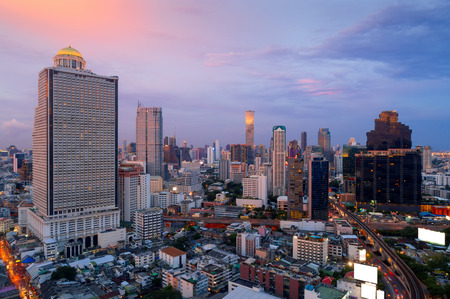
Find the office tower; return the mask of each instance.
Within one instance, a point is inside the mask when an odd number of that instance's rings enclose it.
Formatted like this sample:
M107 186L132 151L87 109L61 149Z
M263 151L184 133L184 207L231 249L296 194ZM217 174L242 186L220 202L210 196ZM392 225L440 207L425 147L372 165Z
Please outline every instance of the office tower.
M323 147L324 152L328 152L331 151L331 136L328 128L320 128L318 134L318 144L322 149Z
M247 178L243 178L243 197L246 198L254 198L261 199L263 200L263 204L266 208L267 206L267 177L265 176L260 176L254 175Z
M12 158L14 157L14 154L20 152L15 145L10 145L7 149L9 157Z
M126 159L128 153L127 152L127 140L124 139L122 145L122 158Z
M231 157L231 161L234 162L238 162L247 163L248 161L248 149L249 147L245 144L231 144L231 152L230 150Z
M18 171L22 166L23 162L25 159L25 154L23 153L14 153L13 157L13 171L14 173L18 173Z
M400 149L410 149L412 144L411 139L412 130L407 126L399 122L398 121L398 113L395 111L384 111L379 115L379 119L375 119L375 129L367 133L367 141L366 145L368 150L377 150Z
M69 47L60 50L54 58L54 66L45 68L39 73L38 94L38 104L35 109L33 137L33 159L34 169L33 181L35 209L29 211L27 217L29 230L43 242L46 258L56 258L56 253L64 249L68 257L80 254L82 249L99 245L100 232L119 227L119 211L117 207L118 196L117 187L118 173L117 169L118 145L117 131L118 107L118 77L98 75L84 68L86 63L81 54L75 49Z
M225 181L228 179L230 179L230 160L226 159L221 159L219 162L219 180L224 181Z
M287 158L288 166L288 182L287 186L288 190L287 195L288 193L288 219L301 219L305 217L306 212L303 208L303 200L305 187L304 182L304 167L303 160L297 157L293 158Z
M359 206L367 208L371 208L371 203L376 204L376 208L384 210L393 211L416 212L420 211L422 171L422 158L420 150L411 150L411 135L412 131L405 125L398 122L398 113L395 111L383 111L380 115L380 119L375 119L375 129L367 133L367 148L370 149L367 153L356 154L356 200Z
M136 143L134 142L130 142L129 144L128 142L127 149L127 153L130 154L136 154Z
M163 125L162 108L154 107L142 107L140 103L137 108L136 127L136 152L138 161L142 161L146 163L146 173L155 176L162 176L163 174L162 166L163 160Z
M313 220L319 220L328 221L328 182L329 176L328 172L329 168L329 162L320 155L312 155L309 163L308 176L308 194L309 218Z
M20 168L18 172L20 176L20 180L22 181L31 182L32 180L32 164L33 166L32 160L25 159L22 164L22 167Z
M187 142L185 139L182 143L182 147L186 148L187 146Z
M297 140L290 140L288 144L288 158L293 158L297 156L300 152L300 148Z
M344 144L342 152L342 171L344 182L343 186L345 193L355 193L356 173L356 154L363 153L361 152L366 152L366 147L362 145L357 145L359 144L349 142L349 145Z
M303 131L302 133L301 131L301 147L302 153L304 152L307 146L307 132Z
M214 152L214 148L212 147L208 147L207 150L207 164L213 165L215 156Z
M432 168L432 151L430 146L425 146L423 149L423 169L424 171L428 170Z
M156 239L161 237L163 230L163 213L162 209L157 207L147 209L139 210L135 212L135 223L134 225L135 231L138 237L143 240L152 239Z
M416 212L420 212L421 194L421 183L422 179L421 172L422 157L420 151L409 149L390 149L386 151L370 151L356 155L356 199L358 207L371 209L371 202L376 200L377 209L389 211Z
M285 163L286 151L286 128L283 126L273 126L273 137L272 158L273 180L273 196L282 196L286 195L286 167Z
M245 112L245 127L246 145L250 147L252 147L255 145L254 140L254 111L249 110Z
M134 222L135 212L142 209L150 208L150 175L146 174L142 165L134 163L129 163L123 164L119 167L119 206L121 214L121 221Z
M247 168L245 163L237 162L231 162L230 165L230 179L235 183L242 183L243 178L247 176Z
M221 153L220 144L219 140L215 139L217 140L214 140L213 144L214 152L214 161L219 161L221 158Z

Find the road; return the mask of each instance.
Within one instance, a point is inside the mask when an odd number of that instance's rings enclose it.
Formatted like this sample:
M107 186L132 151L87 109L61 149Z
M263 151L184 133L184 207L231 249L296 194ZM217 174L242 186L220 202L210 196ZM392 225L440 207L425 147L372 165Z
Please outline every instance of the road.
M422 284L412 271L394 251L370 228L357 216L347 210L344 206L334 201L333 200L332 205L337 209L338 209L344 213L372 238L383 251L392 261L394 261L399 270L402 274L404 284L410 291L407 298L416 299L420 299L427 298Z
M253 225L279 226L281 221L274 219L252 219L244 220L237 218L226 218L204 217L196 217L184 216L172 215L170 216L163 216L163 221L176 221L191 222L189 221L197 222L202 221L206 223L220 223L229 224L237 222L249 221Z
M12 282L16 287L19 291L21 298L28 298L37 299L38 297L32 288L29 282L28 277L25 272L26 272L21 263L14 260L14 256L12 256L9 247L5 244L6 241L2 239L0 242L0 254L1 258L6 266L8 271L8 275Z

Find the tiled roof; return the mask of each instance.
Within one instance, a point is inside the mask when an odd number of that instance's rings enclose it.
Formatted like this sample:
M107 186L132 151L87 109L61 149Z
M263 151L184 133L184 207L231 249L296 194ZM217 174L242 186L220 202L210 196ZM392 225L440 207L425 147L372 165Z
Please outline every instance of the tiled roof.
M162 252L173 257L175 257L187 254L187 252L185 252L174 247L168 247L161 250Z

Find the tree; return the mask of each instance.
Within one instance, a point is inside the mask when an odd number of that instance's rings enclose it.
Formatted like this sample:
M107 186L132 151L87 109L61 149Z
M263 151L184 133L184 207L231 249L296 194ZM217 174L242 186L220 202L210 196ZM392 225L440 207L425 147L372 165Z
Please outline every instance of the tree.
M236 243L237 233L233 233L229 235L227 241L226 240L227 245L232 246L236 246Z
M182 299L182 297L181 293L176 290L173 289L171 285L169 285L160 290L153 291L143 297L145 299Z
M159 288L157 287L161 288L162 286L162 279L158 277L155 277L152 281L152 287L155 288Z
M65 278L69 280L74 280L77 273L75 268L73 267L67 266L63 266L58 268L53 272L52 271L51 279L54 280L58 280L62 278Z
M329 187L334 187L338 189L339 189L340 185L340 181L338 180L333 180L329 183Z

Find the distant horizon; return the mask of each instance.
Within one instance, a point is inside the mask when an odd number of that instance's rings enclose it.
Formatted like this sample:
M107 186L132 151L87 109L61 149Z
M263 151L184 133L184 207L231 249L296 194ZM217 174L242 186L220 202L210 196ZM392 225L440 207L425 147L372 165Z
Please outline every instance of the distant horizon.
M444 135L450 124L449 112L450 76L450 3L446 1L399 1L382 0L368 3L350 0L345 3L285 0L282 4L270 1L249 0L244 3L236 1L139 1L128 3L112 0L87 1L81 0L74 6L64 2L26 0L19 2L0 2L0 43L0 63L4 71L0 73L0 149L11 145L31 149L34 109L37 104L37 90L38 72L53 65L52 59L59 50L70 45L81 53L86 61L86 68L100 75L119 77L119 140L134 140L137 102L147 107L162 107L164 136L177 136L179 145L186 139L188 146L201 147L219 138L221 144L245 143L245 110L255 110L255 144L269 145L273 126L282 125L287 127L287 141L300 140L301 131L308 132L308 144L316 145L319 128L330 128L332 146L346 144L352 136L361 144L366 144L366 133L374 128L374 121L383 110L398 110L400 122L412 128L412 145L431 146L433 151L450 151L450 139Z

